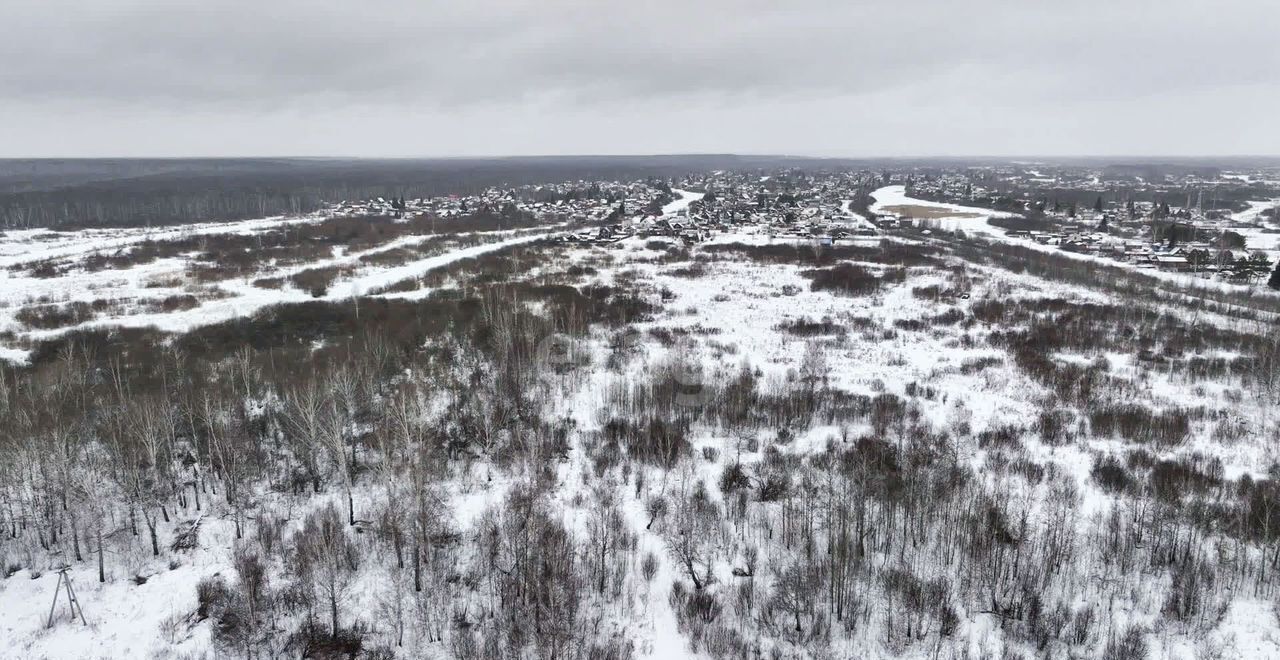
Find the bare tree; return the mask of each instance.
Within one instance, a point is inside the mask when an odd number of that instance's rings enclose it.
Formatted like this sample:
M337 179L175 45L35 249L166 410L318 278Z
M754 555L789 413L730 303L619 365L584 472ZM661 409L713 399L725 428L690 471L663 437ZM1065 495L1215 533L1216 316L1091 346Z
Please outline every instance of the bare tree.
M300 464L306 479L316 494L320 491L322 476L318 447L325 432L326 416L329 412L324 389L316 378L308 378L286 391L284 417L293 456Z
M309 514L302 528L294 535L294 550L297 559L300 578L320 595L329 610L332 636L336 638L340 630L340 604L346 597L360 563L357 548L347 536L346 528L338 511L330 504Z
M681 475L676 491L672 495L674 503L664 525L663 531L668 549L694 585L695 589L700 590L705 586L711 575L711 566L708 545L720 532L721 514L718 506L710 497L703 482L690 483L693 477L691 470L685 470Z

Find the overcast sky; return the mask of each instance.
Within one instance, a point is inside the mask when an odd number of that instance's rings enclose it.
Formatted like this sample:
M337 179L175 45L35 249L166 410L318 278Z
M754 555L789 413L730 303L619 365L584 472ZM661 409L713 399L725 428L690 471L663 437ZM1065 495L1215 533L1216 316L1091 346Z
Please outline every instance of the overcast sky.
M365 0L334 3L311 0L1 0L0 10L0 156L388 155L393 156L718 152L866 156L953 155L1280 154L1280 3L1275 0L626 0Z

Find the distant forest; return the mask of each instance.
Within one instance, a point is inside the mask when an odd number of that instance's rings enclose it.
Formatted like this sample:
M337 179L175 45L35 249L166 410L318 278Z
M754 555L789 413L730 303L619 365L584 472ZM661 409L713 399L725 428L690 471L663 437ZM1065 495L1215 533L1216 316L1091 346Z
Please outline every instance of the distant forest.
M314 211L328 202L386 197L418 197L476 193L493 186L550 183L578 180L631 180L648 177L676 177L717 168L768 167L811 164L816 160L722 155L693 156L613 156L458 159L65 159L0 160L0 229L27 228L132 227L243 219Z
M928 168L1000 164L1000 159L923 158L919 159L828 159L757 155L697 155L516 157L512 158L358 159L343 158L101 159L0 159L0 229L28 228L137 227L234 220L311 212L330 202L387 197L417 197L476 193L490 187L556 183L580 180L628 181L652 177L672 179L718 169L775 171L787 168L820 169L914 167L927 174ZM1217 167L1253 164L1255 159L1212 159L1139 166L1110 162L1105 159L1068 159L1065 163L1108 167L1109 176L1123 178L1139 173L1153 176L1173 171L1216 171ZM1042 193L1068 202L1093 203L1093 194L1067 190L1047 190ZM1240 200L1225 198L1204 201L1226 209ZM862 190L854 210L861 210L869 200Z

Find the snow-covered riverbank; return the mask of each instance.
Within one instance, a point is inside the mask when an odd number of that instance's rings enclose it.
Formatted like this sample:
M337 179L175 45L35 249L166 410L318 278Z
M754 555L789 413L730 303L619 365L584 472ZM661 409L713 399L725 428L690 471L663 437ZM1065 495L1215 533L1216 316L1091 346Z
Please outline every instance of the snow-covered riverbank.
M703 198L705 193L694 192L678 189L672 189L672 191L680 196L677 200L671 202L663 206L661 214L665 217L678 215L688 208L690 204Z

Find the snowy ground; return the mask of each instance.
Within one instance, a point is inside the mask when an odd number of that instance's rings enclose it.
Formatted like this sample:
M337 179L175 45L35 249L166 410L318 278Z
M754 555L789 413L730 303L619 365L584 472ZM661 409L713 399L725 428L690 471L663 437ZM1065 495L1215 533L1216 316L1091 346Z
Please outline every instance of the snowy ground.
M152 327L169 332L183 332L194 328L252 314L267 306L316 299L311 293L293 287L286 278L308 269L341 266L355 271L336 280L322 298L332 300L361 295L461 260L543 238L558 226L529 230L517 230L451 235L459 239L481 241L477 244L392 266L368 265L359 258L417 244L429 236L411 234L359 252L336 251L331 257L302 264L281 266L265 263L251 275L196 285L189 279L187 258L165 258L127 268L90 272L75 269L53 278L35 277L21 267L52 258L76 261L97 253L111 253L145 241L161 241L222 234L251 234L298 223L319 221L319 215L303 218L276 218L220 224L206 224L155 231L134 229L110 230L87 230L53 234L37 230L6 232L0 238L0 332L12 332L12 339L0 339L0 359L22 362L28 355L27 340L47 339L75 329L94 327ZM26 305L57 305L109 301L113 309L88 321L50 329L27 328L14 317ZM172 311L150 311L146 304L192 292L201 300L195 308ZM277 289L254 286L258 278L285 278L285 283Z
M988 471L994 453L970 436L1009 424L1028 425L1051 395L982 337L995 328L934 325L911 331L910 324L951 309L967 315L981 302L1040 299L1126 304L1100 291L947 258L946 266L966 269L965 296L928 301L915 288L952 285L950 271L927 266L909 268L906 281L892 283L868 296L841 296L812 289L801 264L764 264L741 257L671 263L652 240L629 238L611 247L566 247L563 264L599 263L598 269L575 284L623 285L628 280L664 293L661 310L635 327L645 339L637 357L618 370L603 367L611 337L598 328L585 339L592 365L559 384L553 416L572 418L576 429L567 459L555 467L561 485L556 497L566 525L582 534L594 492L588 484L591 467L581 444L607 420L608 393L684 349L696 355L709 379L726 378L746 366L758 369L767 388L793 383L811 346L820 345L833 387L854 395L892 394L912 401L932 430L943 432L966 426L973 432L956 446L961 460L989 483L1012 478L1011 493L1034 521L1045 515L1046 487ZM232 531L228 520L210 513L198 550L157 560L108 558L108 580L100 586L91 557L70 570L90 625L67 621L65 603L58 604L53 631L44 629L58 576L25 568L0 583L0 658L213 658L210 623L195 620L195 587L203 577L231 572ZM633 570L625 589L626 601L609 610L605 628L634 638L639 659L698 658L681 634L667 595L683 573L668 551L660 527L648 531L644 499L618 492L626 524L637 535L636 556L652 553L661 560L650 584L641 583ZM1125 396L1149 406L1224 407L1244 419L1268 419L1264 402L1241 394L1239 382L1206 383L1141 365L1132 356L1100 350L1056 353L1051 359L1076 365L1105 360L1108 374L1130 383ZM1272 601L1241 592L1203 640L1178 632L1149 635L1154 657L1193 660L1210 642L1222 658L1280 657L1280 632ZM74 272L53 281L0 273L0 290L10 297L0 316L11 321L17 303L42 295L64 300L153 295L146 281L179 275L186 264L174 258L110 274ZM1089 477L1094 455L1124 451L1125 442L1087 436L1064 446L1049 446L1028 435L1024 440L1028 456L1071 482L1081 493L1079 528L1100 519L1120 499L1101 490ZM118 325L151 325L177 332L279 303L314 299L303 291L258 289L247 278L217 284L228 296L184 312L133 315L93 322ZM486 235L492 241L390 267L362 267L330 288L326 300L362 294L461 260L538 239L544 231ZM474 535L483 513L503 500L510 480L482 459L447 486L447 505L462 536ZM1197 425L1187 443L1174 449L1151 448L1160 459L1198 450L1221 458L1226 476L1265 475L1279 457L1260 442L1221 443L1211 438L1208 422ZM694 459L676 475L652 474L649 488L675 488L700 480L713 485L736 452L735 441L722 429L702 424L693 432ZM917 205L957 215L940 217L938 225L1065 254L1052 247L1011 239L987 223L990 210L910 199L900 185L876 190L874 211ZM1025 649L1006 642L1000 624L987 612L963 611L953 637L976 657L997 657ZM98 233L52 239L44 252L21 253L38 239L30 235L6 236L0 251L14 265L51 255L88 254L96 241L138 241L144 235L128 231L114 238ZM1133 575L1132 602L1117 603L1107 619L1156 621L1163 576ZM882 646L872 625L840 638L830 657L935 657L919 646L904 653ZM808 456L868 430L817 424L776 449L787 455ZM363 574L347 605L383 639L376 603L386 577L371 569ZM707 244L786 245L817 252L821 245L750 229L717 235ZM284 275L318 265L357 264L360 255L392 249L410 240L402 239L369 250L260 274ZM829 320L847 333L803 337L788 333L783 324L800 320ZM717 549L711 570L720 585L735 585L736 547ZM299 521L303 510L332 499L280 497L270 505ZM120 529L115 540L146 557L144 537L128 537L123 521L113 521ZM702 194L676 190L680 197L662 210L676 216ZM764 649L804 658L799 650L776 640L763 640ZM282 219L227 225L225 231L256 231ZM651 339L665 331L685 338L674 348ZM362 505L381 497L367 482L356 495ZM697 262L706 273L692 279L673 270ZM857 264L878 273L890 267L874 261ZM936 390L934 397L910 394L918 386ZM0 357L21 358L21 349L4 348ZM881 245L879 237L856 243L867 248ZM56 332L20 331L22 336L48 336ZM759 451L743 458L748 464L762 461ZM278 575L289 575L289 566L275 566ZM423 291L385 295L412 298ZM983 359L991 366L965 369Z
M1280 205L1280 198L1275 198L1268 200L1257 200L1248 202L1248 208L1242 211L1232 214L1231 218L1232 222L1246 224L1258 223L1263 220L1262 212L1269 209L1273 209Z
M869 219L862 215L851 210L852 200L844 200L841 205L841 210L852 218L852 225L856 227L860 227L878 231L878 228Z
M1266 296L1275 295L1257 287L1201 277L1191 274L1161 271L1097 255L1060 250L1057 246L1042 244L1028 238L1009 236L1005 230L987 223L990 218L1011 217L1015 214L974 207L921 200L906 196L904 185L882 187L871 194L878 201L871 207L874 212L896 215L895 208L918 206L958 214L928 219L926 224L950 231L960 231L995 241L1013 244L1043 252L1049 252L1074 259L1133 269L1151 277L1187 287L1213 289L1229 292L1256 292ZM1273 258L1280 257L1280 234L1265 233L1258 230L1234 230L1247 236L1250 245L1266 251Z
M69 231L56 231L43 229L9 230L0 235L0 267L52 258L70 257L117 249L149 240L161 241L193 236L232 233L248 235L292 224L318 222L322 216L318 214L296 217L274 217L231 222L201 223L155 229L150 228L88 229Z
M966 422L976 433L1008 423L1024 423L1035 415L1045 390L1005 361L967 374L961 367L968 360L1003 356L984 343L965 345L959 328L944 326L921 331L882 332L951 307L966 312L983 300L1049 298L1093 302L1110 301L1096 291L992 268L973 268L970 297L939 302L922 300L912 289L947 282L947 274L929 267L912 269L908 280L868 296L844 297L810 289L799 265L762 264L736 258L709 261L706 275L692 279L676 276L645 239L626 239L615 248L581 247L568 250L569 264L609 255L614 261L591 278L589 283L616 284L622 274L673 293L656 317L637 326L641 332L676 330L695 340L711 376L731 374L746 364L761 370L767 383L785 383L800 368L808 344L823 343L832 386L854 394L907 396L909 386L935 387L942 395L914 400L936 430ZM63 605L53 632L44 629L57 578L51 571L37 577L25 569L0 584L0 657L29 658L104 657L212 657L209 623L194 620L195 586L205 576L228 572L232 540L228 521L210 516L200 550L180 557L173 567L165 561L110 562L108 581L99 586L92 561L77 565L71 572L90 625L69 622ZM658 660L701 657L690 651L666 596L682 573L669 554L658 530L647 531L643 500L621 494L626 523L638 534L639 556L651 551L661 559L651 585L630 584L627 591L642 601L644 616L611 621L637 641L636 656ZM573 418L581 435L599 428L609 386L648 369L672 351L648 341L636 362L617 372L601 368L608 336L598 332L590 337L593 365L576 384L568 385L560 412ZM1280 634L1270 602L1241 596L1212 633L1228 657L1280 657ZM1090 439L1066 447L1049 447L1027 438L1028 451L1034 460L1054 465L1083 492L1082 516L1101 516L1113 500L1089 481L1092 453L1116 450L1114 440ZM1088 361L1107 356L1113 374L1140 382L1133 395L1149 402L1215 406L1223 393L1156 372L1141 374L1125 355L1082 354L1056 356L1063 361ZM506 486L488 467L472 469L486 475L451 485L448 504L463 535L471 533L482 512L502 500ZM559 470L564 487L559 496L568 524L581 527L591 492L583 475L591 471L581 449L576 447ZM688 474L674 475L671 488L684 479L714 483L734 452L733 441L717 428L697 427L691 444L719 450L717 459L695 459ZM523 235L417 262L391 272L373 271L352 279L353 284L368 290L468 256L535 238ZM1200 434L1187 448L1217 450L1228 474L1263 474L1273 459L1259 446L1214 447ZM1002 648L1001 632L988 615L966 613L955 634L980 656ZM847 324L866 318L875 329L843 337L797 338L780 329L780 324L802 318ZM839 440L844 429L815 425L780 450L795 455L810 455ZM868 632L857 632L835 657L894 657ZM378 574L366 574L348 604L367 621L373 621ZM1193 659L1197 646L1188 637L1172 635L1151 641L1161 657ZM748 231L718 235L714 243L793 244L805 250L811 243ZM732 584L735 555L728 551L714 561L713 572L721 583ZM971 442L960 448L966 463L981 471L990 453ZM1029 485L1018 491L1036 516L1044 489ZM1136 616L1151 616L1152 602L1135 602ZM1247 399L1238 406L1242 415L1258 414ZM360 491L361 501L378 497L372 488ZM967 217L956 222L985 226L985 222ZM929 657L926 649L915 649L909 657ZM134 584L134 575L147 577L145 584ZM899 195L895 203L916 203Z
M1273 262L1280 259L1280 224L1274 221L1267 221L1262 215L1262 211L1280 206L1280 198L1263 201L1250 201L1248 209L1232 215L1228 229L1245 237L1249 250L1263 250Z
M722 356L708 364L711 372L729 373L745 364L761 369L767 379L785 379L799 367L807 340L788 336L776 328L781 322L798 319L869 317L881 328L937 312L939 306L916 299L911 288L944 281L938 276L921 273L881 294L850 299L809 291L797 267L762 265L731 260L714 262L708 275L693 281L668 275L665 268L641 261L617 263L616 270L640 271L644 279L676 293L661 316L640 327L652 329L682 329L708 337L705 343L724 348ZM971 425L974 433L1035 418L1038 402L1050 396L1044 389L1008 364L966 375L958 368L967 360L992 356L991 347L962 348L947 329L921 333L898 332L892 340L827 341L827 357L835 367L831 375L833 385L849 392L873 395L884 392L906 396L908 385L928 385L944 393L939 399L919 402L937 429L946 429L960 419ZM1211 637L1231 657L1280 657L1280 634L1271 603L1240 599ZM1094 439L1074 445L1055 448L1027 440L1032 459L1054 466L1073 480L1083 495L1081 512L1086 518L1103 515L1113 500L1089 480L1093 453L1118 451L1119 443L1108 439ZM970 298L951 303L962 311L985 299L1006 299L1008 291L1018 291L1018 297L1117 302L1088 289L990 269L974 285ZM1139 381L1154 405L1214 406L1223 392L1128 365L1128 356L1100 353L1062 358L1088 361L1108 357L1114 375ZM1223 458L1226 475L1264 475L1275 458L1260 443L1224 447L1205 438L1206 428L1181 451L1206 451ZM694 441L695 447L710 446L720 450L721 459L699 465L700 479L713 483L733 451L731 439L706 428ZM802 455L817 451L840 436L841 428L816 427L785 450ZM1194 658L1196 644L1183 637L1155 641L1158 657ZM979 615L963 624L964 633L978 649L1000 635ZM797 241L772 239L757 232L719 235L714 242L762 245ZM960 448L981 473L988 452L975 445ZM651 658L686 657L688 652L655 644ZM655 620L654 641L663 640L662 627L673 618L661 609ZM632 258L650 256L636 240L625 242ZM1238 412L1245 418L1263 418L1248 402ZM657 582L669 581L677 571L664 563ZM870 639L858 656L875 657ZM1044 494L1031 487L1023 494L1033 501ZM588 385L587 392L600 392L605 385ZM643 522L643 513L635 512L632 521ZM717 572L728 573L727 562Z
M902 206L919 207L954 213L959 217L969 215L978 216L984 219L992 217L1013 217L1014 214L975 207L918 199L907 196L904 185L889 185L872 192L872 196L876 201L870 208L872 212L894 214L893 208Z
M673 189L672 192L678 194L679 198L663 206L662 211L662 216L667 217L679 215L687 209L690 204L705 197L705 193L699 192L694 192L678 189Z

